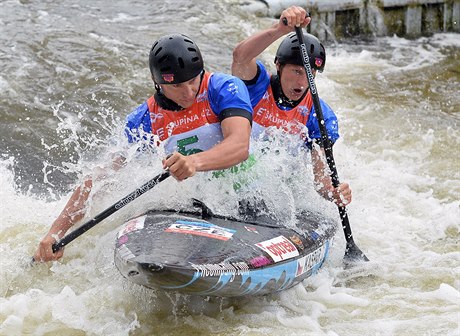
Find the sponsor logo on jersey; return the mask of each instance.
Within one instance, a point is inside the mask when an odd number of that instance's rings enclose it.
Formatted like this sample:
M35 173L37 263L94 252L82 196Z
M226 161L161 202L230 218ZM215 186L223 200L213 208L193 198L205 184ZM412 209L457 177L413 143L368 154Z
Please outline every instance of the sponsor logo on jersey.
M207 90L203 90L205 91L203 92L196 97L196 101L198 102L202 102L208 100L208 92Z
M255 244L258 247L270 255L275 262L279 262L299 255L298 251L294 244L285 237L283 236L278 236L278 237L265 241Z
M297 108L299 112L302 116L307 117L309 115L310 111L308 107L304 105L299 105Z
M227 91L234 95L238 93L239 91L239 90L238 86L234 83L230 83L228 86Z
M151 121L153 122L157 122L159 120L164 118L164 114L162 113L155 113L151 112L149 113Z
M232 237L236 230L220 227L216 225L210 223L198 222L186 221L178 220L168 228L164 230L167 232L189 234L227 241Z
M286 120L286 116L281 116L280 114L276 113L273 114L269 112L267 112L263 117L263 123L266 124L272 125L278 127L282 126L286 126L289 122L290 121Z
M259 108L255 113L255 115L260 116L261 116L267 112L267 109L265 108Z
M156 132L156 133L160 139L166 138L165 137L165 130L162 126L161 128L158 128Z

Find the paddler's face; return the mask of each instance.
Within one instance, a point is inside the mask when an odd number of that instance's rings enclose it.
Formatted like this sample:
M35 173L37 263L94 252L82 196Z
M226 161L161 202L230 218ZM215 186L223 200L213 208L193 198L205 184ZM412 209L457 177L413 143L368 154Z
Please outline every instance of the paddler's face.
M188 81L182 83L176 84L161 84L160 86L162 90L164 95L168 98L172 100L177 104L184 108L188 108L194 104L195 99L200 87L200 79L201 75L199 75L194 78Z
M286 64L282 66L278 62L277 67L280 74L280 81L282 90L285 96L289 99L295 101L300 99L308 88L309 87L307 78L305 70L303 66L292 64ZM315 77L316 74L316 70L312 69L312 72Z

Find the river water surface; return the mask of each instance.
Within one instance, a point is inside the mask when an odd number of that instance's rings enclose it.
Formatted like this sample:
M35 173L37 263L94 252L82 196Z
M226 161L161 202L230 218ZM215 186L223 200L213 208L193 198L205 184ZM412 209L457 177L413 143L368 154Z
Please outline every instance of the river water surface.
M127 219L151 207L178 206L192 197L203 198L214 211L233 214L231 177L217 181L202 173L182 183L168 179L70 244L62 261L31 266L27 263L47 229L63 207L75 185L85 174L105 175L95 182L95 192L89 204L88 220L161 171L160 157L139 157L124 147L123 122L126 115L154 92L147 63L151 43L164 33L179 32L192 36L203 52L207 70L229 72L232 49L237 42L274 21L270 18L258 18L242 11L237 0L211 1L106 1L65 1L2 0L0 14L0 186L1 219L0 230L0 335L357 335L459 335L460 305L460 97L460 39L458 34L442 34L411 40L395 37L378 38L372 41L328 44L326 70L316 78L319 95L331 105L339 117L341 138L333 148L340 178L350 183L355 197L348 210L355 241L371 260L370 264L345 271L342 264L344 238L339 229L330 259L317 275L282 293L264 297L229 299L190 297L144 289L123 279L113 264L113 249L117 228ZM335 217L337 211L313 193L310 162L290 161L280 148L276 155L260 162L265 169L256 188L266 193L268 206L285 219L299 206L312 205ZM129 164L117 173L100 169L115 151L126 150ZM273 45L261 58L271 67L276 49Z

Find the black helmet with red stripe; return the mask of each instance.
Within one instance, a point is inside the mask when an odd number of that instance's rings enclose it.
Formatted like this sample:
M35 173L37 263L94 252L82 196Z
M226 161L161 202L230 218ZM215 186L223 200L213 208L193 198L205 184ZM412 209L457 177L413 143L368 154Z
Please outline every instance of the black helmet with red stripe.
M195 42L185 35L181 34L170 34L162 37L155 42L151 49L149 57L149 66L154 82L158 84L176 84L188 81L199 75L203 71L204 67L203 59L200 51Z
M279 46L275 58L275 63L278 62L282 65L287 64L303 65L303 61L300 50L299 43L296 33L294 32L286 36ZM326 59L326 53L324 47L316 37L308 33L304 33L304 42L306 46L311 68L321 72L324 70Z

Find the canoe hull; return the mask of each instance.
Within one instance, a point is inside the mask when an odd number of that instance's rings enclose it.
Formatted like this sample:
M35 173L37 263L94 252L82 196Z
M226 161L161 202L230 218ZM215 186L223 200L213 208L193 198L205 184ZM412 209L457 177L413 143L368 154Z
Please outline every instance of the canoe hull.
M311 214L303 216L296 229L281 227L265 222L243 222L233 219L212 217L203 220L200 214L184 214L166 211L153 211L125 223L117 236L115 252L115 263L121 274L132 282L151 288L174 291L194 295L229 297L253 295L264 295L290 288L318 271L328 256L334 234L337 228L337 223Z

